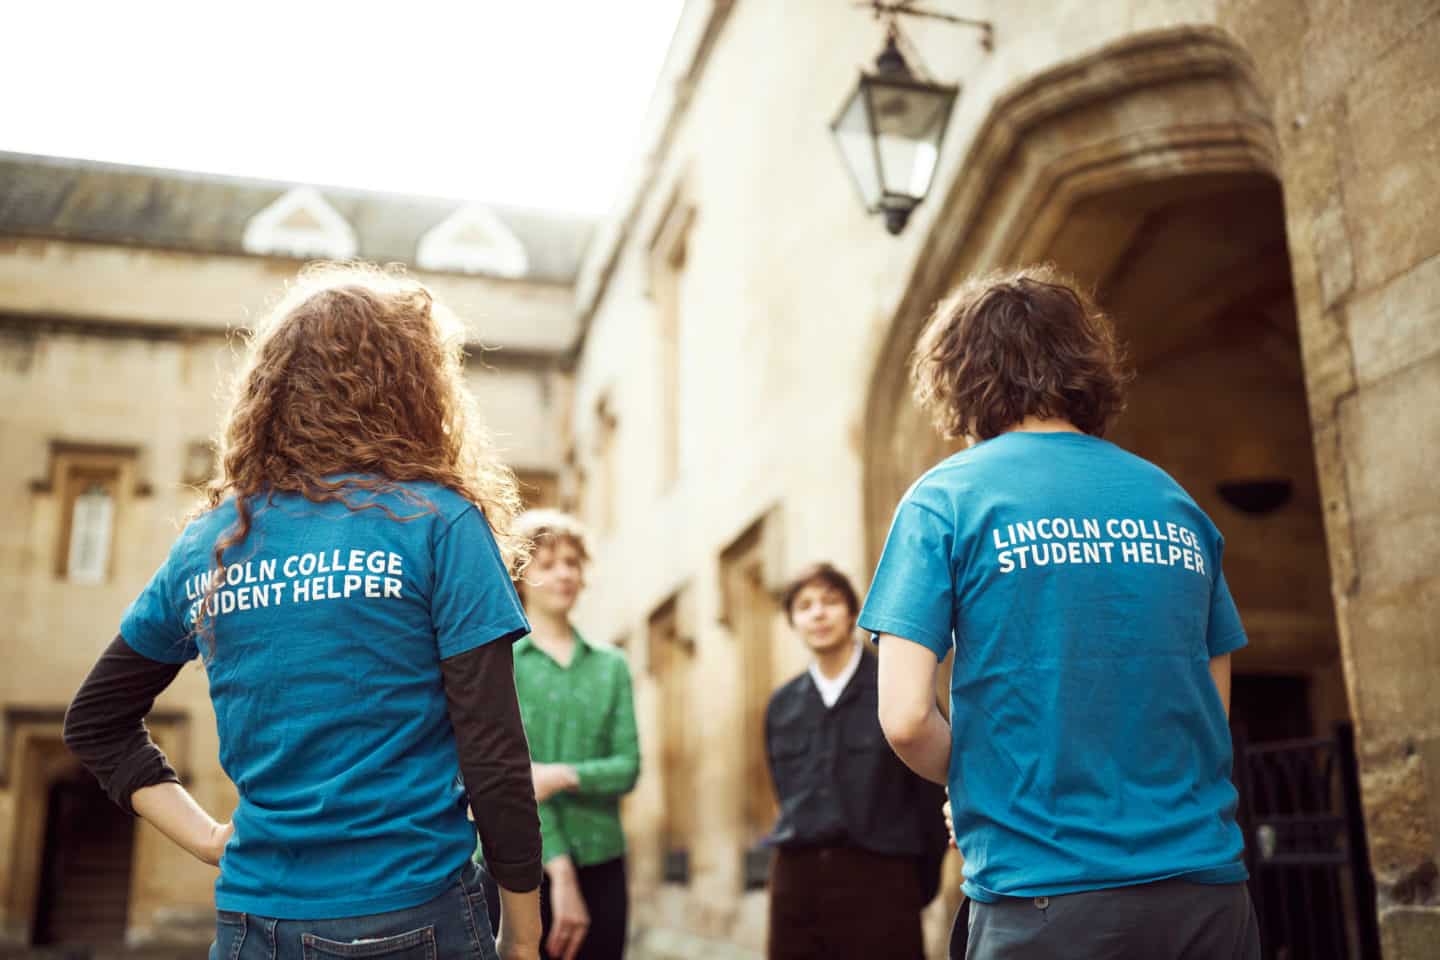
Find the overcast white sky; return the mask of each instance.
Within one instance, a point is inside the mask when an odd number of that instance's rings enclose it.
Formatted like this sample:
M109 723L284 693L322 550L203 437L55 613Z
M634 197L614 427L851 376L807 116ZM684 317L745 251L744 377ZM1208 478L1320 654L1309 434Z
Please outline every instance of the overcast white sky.
M0 150L482 200L508 205L599 214L609 209L638 147L641 124L681 6L681 0L354 0L250 0L243 4L163 0L126 3L46 0L7 7L0 72Z

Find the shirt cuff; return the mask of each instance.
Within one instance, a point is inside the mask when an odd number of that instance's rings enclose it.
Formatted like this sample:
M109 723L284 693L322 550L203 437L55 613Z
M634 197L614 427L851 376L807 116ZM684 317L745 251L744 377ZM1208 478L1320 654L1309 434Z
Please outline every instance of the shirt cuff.
M932 629L901 618L883 614L870 613L861 615L859 626L863 629L869 631L877 642L880 634L888 634L920 644L930 650L936 657L937 661L943 660L950 650L952 645L950 635L940 635Z
M508 619L472 629L457 635L448 637L438 644L441 659L448 659L490 643L516 640L530 632L529 624L523 619Z
M141 625L128 619L121 622L120 634L127 646L136 653L152 661L173 665L185 664L198 655L198 650L193 640L187 638L177 641L151 639Z
M1242 628L1209 648L1209 657L1214 658L1228 654L1243 647L1248 644L1248 636Z
M504 864L486 861L486 868L499 886L511 892L525 893L538 889L543 877L543 862L538 858L523 863L515 864Z
M111 778L107 791L113 802L128 814L135 815L132 803L132 795L140 789L162 783L180 783L178 775L159 748L151 743L147 743L145 748L122 761Z
M550 800L536 805L539 813L542 844L541 864L548 864L552 859L571 854L571 849L560 829L557 813Z

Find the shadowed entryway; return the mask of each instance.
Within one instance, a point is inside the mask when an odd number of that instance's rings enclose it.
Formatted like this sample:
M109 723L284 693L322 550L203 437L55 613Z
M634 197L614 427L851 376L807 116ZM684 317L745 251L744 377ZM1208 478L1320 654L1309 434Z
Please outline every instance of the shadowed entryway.
M120 945L125 939L136 822L113 804L88 773L78 771L51 783L48 798L45 837L33 935L35 945Z

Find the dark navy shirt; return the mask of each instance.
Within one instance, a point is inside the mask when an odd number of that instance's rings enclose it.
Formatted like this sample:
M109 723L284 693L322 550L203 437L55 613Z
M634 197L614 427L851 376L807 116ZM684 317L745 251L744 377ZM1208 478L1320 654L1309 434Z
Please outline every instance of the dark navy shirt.
M781 811L767 842L774 846L850 846L881 854L933 858L936 867L948 844L942 818L943 789L911 772L892 752L878 723L877 660L867 652L862 656L855 673L833 707L826 707L808 671L777 689L766 710L766 747Z

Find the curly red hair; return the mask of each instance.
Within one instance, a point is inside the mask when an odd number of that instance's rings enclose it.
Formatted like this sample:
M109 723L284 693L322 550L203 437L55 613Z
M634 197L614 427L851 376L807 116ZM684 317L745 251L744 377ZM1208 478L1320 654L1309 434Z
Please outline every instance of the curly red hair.
M509 529L521 505L514 473L494 458L463 378L464 327L423 285L400 270L353 263L318 263L305 268L272 311L251 332L219 439L220 470L206 489L206 511L233 497L238 519L214 547L214 563L220 568L226 551L245 542L253 523L253 495L289 491L315 501L340 501L354 509L376 508L397 520L412 519L431 509L424 499L398 485L411 481L430 481L455 491L482 509L512 570L524 568L529 542ZM360 491L395 492L418 511L403 518L381 504L352 502L351 495Z

